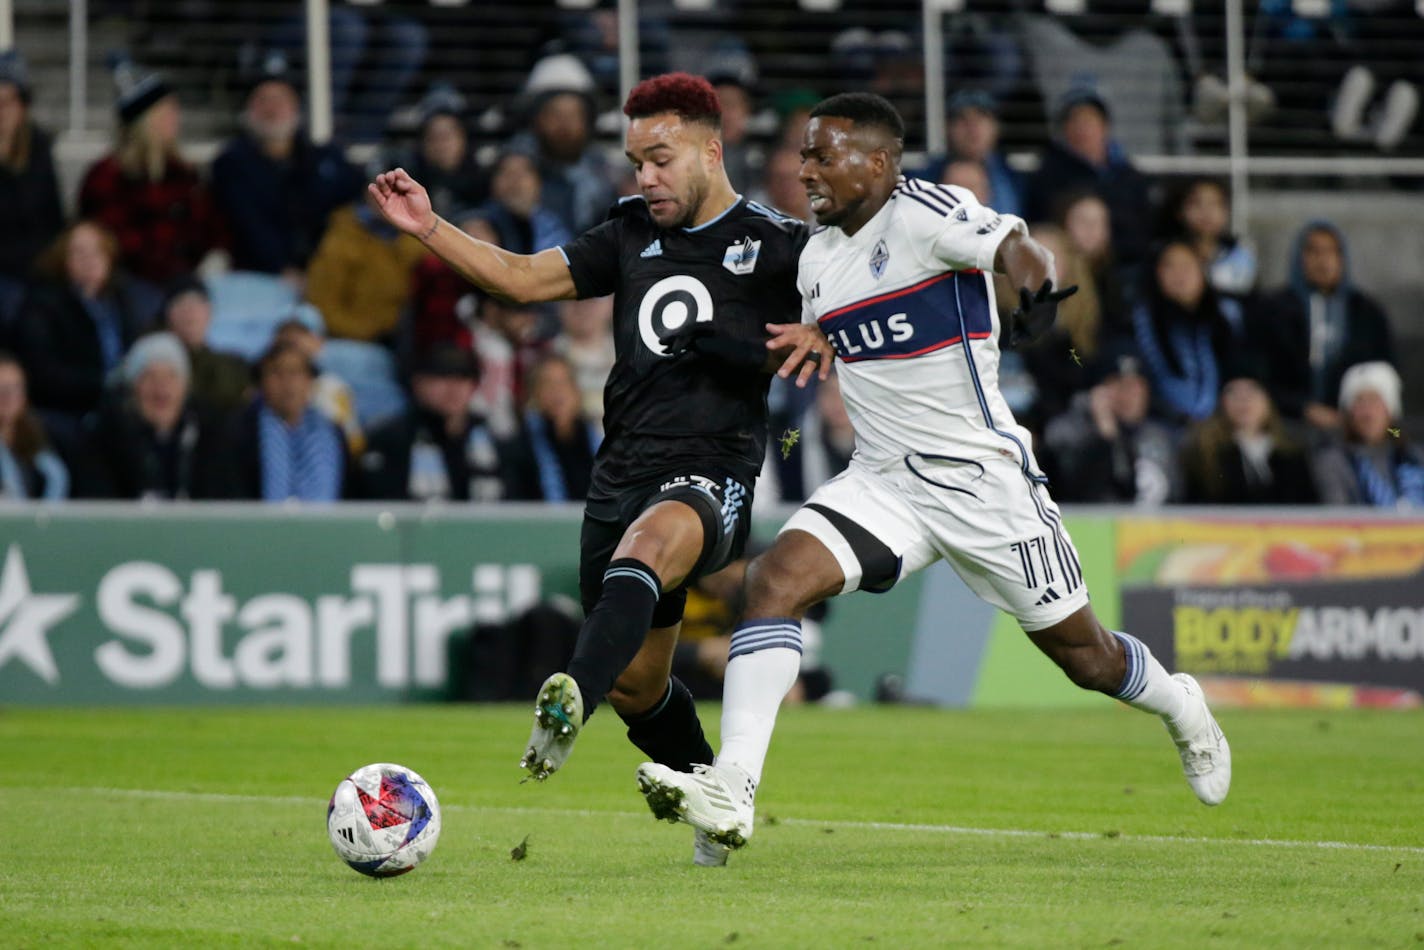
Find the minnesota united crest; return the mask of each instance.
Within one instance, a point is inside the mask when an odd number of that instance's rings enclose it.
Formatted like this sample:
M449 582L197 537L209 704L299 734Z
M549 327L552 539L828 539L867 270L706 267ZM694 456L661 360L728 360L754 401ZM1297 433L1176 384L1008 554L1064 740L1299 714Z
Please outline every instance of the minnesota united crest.
M872 275L877 280L882 277L888 263L889 253L883 238L875 246L869 260L869 264Z

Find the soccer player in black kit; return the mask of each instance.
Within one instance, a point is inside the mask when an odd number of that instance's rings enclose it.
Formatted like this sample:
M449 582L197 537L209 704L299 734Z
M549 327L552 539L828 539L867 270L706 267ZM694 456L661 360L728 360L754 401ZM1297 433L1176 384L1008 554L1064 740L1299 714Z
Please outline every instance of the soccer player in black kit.
M625 146L642 195L623 199L602 223L561 248L521 256L473 239L434 214L424 189L400 169L378 175L369 191L390 223L411 234L486 292L525 302L615 295L615 362L605 392L605 439L598 453L582 529L580 583L586 617L568 671L551 675L537 696L535 725L520 765L540 781L562 766L584 722L604 695L627 725L629 739L657 762L682 771L713 760L688 690L669 674L688 583L738 558L748 535L753 482L764 460L767 438L766 394L771 373L826 376L833 352L817 328L801 325L796 262L808 236L806 224L736 195L723 169L719 102L710 84L698 77L677 73L648 79L633 88L623 109L630 119ZM768 324L792 324L769 343Z

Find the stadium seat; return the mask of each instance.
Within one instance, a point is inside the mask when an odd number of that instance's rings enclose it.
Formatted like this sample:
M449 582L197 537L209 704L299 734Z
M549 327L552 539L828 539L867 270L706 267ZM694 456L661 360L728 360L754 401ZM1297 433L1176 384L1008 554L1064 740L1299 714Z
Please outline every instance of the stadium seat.
M207 343L215 350L235 353L250 361L257 357L268 344L276 326L293 317L300 319L318 332L325 333L318 311L308 305L301 304L294 288L278 276L252 272L232 272L207 279L207 284L213 304L213 318Z
M351 387L360 426L367 431L374 425L404 410L407 403L406 393L398 381L395 359L391 352L376 344L340 339L329 339L324 343L319 359L322 369L338 376Z

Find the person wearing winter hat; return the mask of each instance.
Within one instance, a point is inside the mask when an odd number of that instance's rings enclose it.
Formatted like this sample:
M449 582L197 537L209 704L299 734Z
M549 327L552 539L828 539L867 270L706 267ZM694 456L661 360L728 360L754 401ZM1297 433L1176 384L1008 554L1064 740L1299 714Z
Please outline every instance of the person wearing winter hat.
M465 119L467 104L465 98L452 86L441 84L433 87L419 103L421 121L415 146L404 158L394 161L391 167L405 167L428 188L435 211L448 219L459 211L476 206L485 200L489 191L488 177L475 159L475 151Z
M123 59L115 66L117 130L116 148L93 165L85 175L79 198L80 215L102 223L119 238L121 265L134 276L159 286L196 269L210 252L222 246L225 240L213 200L199 173L179 155L181 108L172 87L158 74L141 74L132 62Z
M592 147L596 111L593 80L586 67L572 54L559 54L542 58L532 69L524 87L529 127L512 138L508 147L533 155L543 184L543 205L560 217L569 233L578 234L599 223L615 198L612 173L599 150Z
M242 115L243 133L226 144L212 165L213 190L230 232L234 268L281 275L299 287L304 282L306 264L320 242L329 214L359 194L363 183L360 171L346 159L342 147L335 143L313 144L302 128L301 100L296 78L284 56L273 51L256 59L246 72L247 94Z
M122 363L123 398L106 406L89 430L76 481L78 497L141 499L183 499L216 497L224 461L217 441L218 425L190 402L191 369L185 345L174 333L158 332L136 340Z
M1398 425L1402 414L1402 381L1397 371L1386 361L1374 361L1352 365L1341 378L1338 407L1343 417L1343 438L1317 453L1316 474L1323 502L1340 505L1367 505L1375 507L1424 507L1424 451L1409 441Z
M17 49L0 50L0 282L10 278L18 281L27 278L34 262L45 247L52 242L63 228L63 214L50 136L32 122L29 110L32 91L26 63Z

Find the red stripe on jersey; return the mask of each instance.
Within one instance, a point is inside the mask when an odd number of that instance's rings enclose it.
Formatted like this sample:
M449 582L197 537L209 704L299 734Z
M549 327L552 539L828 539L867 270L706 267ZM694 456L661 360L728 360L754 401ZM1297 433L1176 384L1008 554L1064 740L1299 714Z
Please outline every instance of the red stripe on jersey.
M841 361L848 363L869 360L894 360L910 358L932 352L959 343L963 340L963 336L957 336L949 340L943 341L913 352L893 355L840 357ZM980 340L990 338L992 333L972 333L968 335L971 340Z
M954 275L954 271L949 271L934 276L914 285L895 291L889 292L843 306L818 318L818 322L824 321L865 306L913 293L942 280L948 279Z

